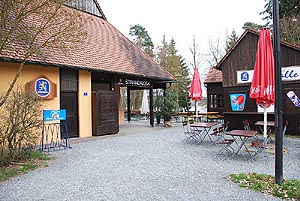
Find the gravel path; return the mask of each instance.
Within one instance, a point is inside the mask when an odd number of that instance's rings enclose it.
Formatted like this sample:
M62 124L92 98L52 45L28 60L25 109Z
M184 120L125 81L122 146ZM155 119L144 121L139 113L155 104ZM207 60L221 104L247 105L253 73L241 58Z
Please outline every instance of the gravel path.
M280 200L273 197L238 187L225 177L231 173L250 172L264 173L274 175L274 156L270 156L269 163L265 158L261 157L252 162L246 161L242 156L227 160L215 156L219 148L206 141L199 145L183 143L185 138L181 125L176 125L172 128L152 127L132 123L121 128L120 134L93 138L72 140L72 149L51 152L57 159L50 162L49 167L38 169L27 174L16 177L8 181L0 183L0 200L75 200L131 201L136 200L166 201L223 200ZM287 144L290 153L284 154L284 178L300 179L300 139L290 139Z

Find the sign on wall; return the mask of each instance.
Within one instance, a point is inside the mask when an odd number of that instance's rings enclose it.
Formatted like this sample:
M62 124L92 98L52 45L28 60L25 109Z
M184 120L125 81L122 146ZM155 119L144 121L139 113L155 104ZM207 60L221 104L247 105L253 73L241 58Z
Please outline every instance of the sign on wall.
M291 102L292 102L295 107L300 107L300 100L296 93L293 91L289 91L287 94L288 97Z
M116 84L121 85L129 86L140 87L151 87L151 82L144 80L126 79L128 78L124 79L120 78L120 80L119 78Z
M300 66L291 66L289 67L283 67L282 70L282 81L291 81L300 80ZM250 83L251 83L253 78L253 74L254 70L248 70L244 71L237 71L237 84Z
M264 109L263 105L257 104L257 112L259 112L263 113L264 111ZM267 112L270 113L274 112L274 104L272 104L267 108Z
M44 97L48 96L51 90L50 82L45 78L40 78L36 80L35 85L35 92L38 96L43 97Z
M64 109L62 110L43 110L43 121L51 121L62 120L66 120L66 110Z
M41 75L26 83L26 88L27 92L28 92L44 99L52 99L56 97L57 97L57 91L56 84L50 80L50 79L43 75Z
M246 100L246 94L230 94L230 100L232 111L243 111L244 109L245 104Z

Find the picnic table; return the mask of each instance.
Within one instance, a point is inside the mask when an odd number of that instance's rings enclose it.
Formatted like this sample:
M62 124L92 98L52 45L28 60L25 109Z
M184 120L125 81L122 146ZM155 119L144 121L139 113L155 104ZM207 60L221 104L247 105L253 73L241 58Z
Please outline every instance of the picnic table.
M254 125L258 126L261 132L263 133L263 131L264 121L256 121ZM275 121L267 121L267 130L268 132L270 128L271 130L271 127L275 127Z
M194 128L199 131L199 135L201 136L200 138L200 142L202 142L205 138L207 135L210 139L212 143L213 141L210 135L209 134L210 131L212 127L217 125L219 123L211 122L200 122L202 123L197 123L189 125L193 128Z
M246 145L246 143L248 139L256 136L257 132L258 131L248 130L234 130L226 132L226 135L229 135L233 137L238 146L237 150L232 154L231 158L235 156L235 155L239 153L243 146L244 147L245 147L246 152L251 156L251 155ZM241 141L237 141L236 138L239 138L240 140Z

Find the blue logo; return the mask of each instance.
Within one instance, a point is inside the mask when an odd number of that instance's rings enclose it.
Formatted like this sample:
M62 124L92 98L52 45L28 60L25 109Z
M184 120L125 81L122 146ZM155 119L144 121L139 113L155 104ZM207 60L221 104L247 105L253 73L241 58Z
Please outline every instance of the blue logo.
M38 96L43 97L47 97L49 95L50 91L50 83L47 79L43 78L40 78L36 80L35 85L35 91Z
M43 120L46 121L62 120L66 120L66 110L64 109L62 110L43 110Z
M245 72L241 73L241 80L244 81L248 81L249 80L249 76L248 72Z

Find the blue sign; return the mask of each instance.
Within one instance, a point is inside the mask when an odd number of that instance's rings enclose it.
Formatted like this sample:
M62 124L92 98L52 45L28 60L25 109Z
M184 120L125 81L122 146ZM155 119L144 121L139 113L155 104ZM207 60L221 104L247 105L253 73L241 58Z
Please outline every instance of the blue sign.
M64 109L62 110L43 110L43 121L49 121L62 120L66 120L66 110Z
M249 80L249 76L248 72L245 72L241 73L241 81L245 81L244 82Z
M47 97L49 95L50 91L50 83L47 79L43 78L40 78L36 80L35 85L35 91L38 96L43 97Z

